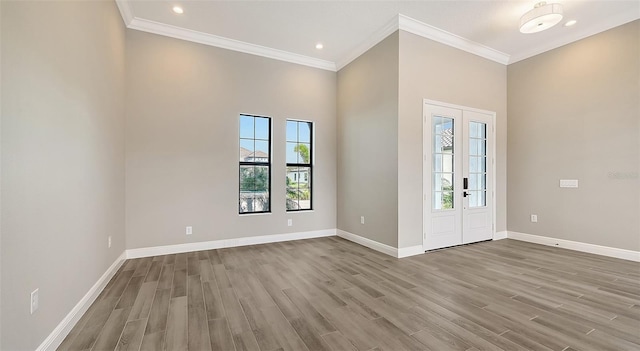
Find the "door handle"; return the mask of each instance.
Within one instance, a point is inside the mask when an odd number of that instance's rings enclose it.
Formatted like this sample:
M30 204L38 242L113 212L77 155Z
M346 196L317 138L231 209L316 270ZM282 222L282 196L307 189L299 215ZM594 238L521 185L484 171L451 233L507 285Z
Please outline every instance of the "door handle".
M471 194L466 192L465 190L463 193L463 197L466 197L471 195Z

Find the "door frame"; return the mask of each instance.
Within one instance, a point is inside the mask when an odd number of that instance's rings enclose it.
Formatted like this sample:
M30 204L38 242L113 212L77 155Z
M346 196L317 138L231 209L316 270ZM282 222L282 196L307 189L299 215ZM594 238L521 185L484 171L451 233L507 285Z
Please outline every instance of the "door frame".
M497 177L496 168L496 151L497 147L496 140L496 112L433 100L427 99L423 99L422 120L422 151L423 155L422 160L422 194L423 192L422 213L423 248L426 252L427 244L427 230L430 218L426 214L427 207L431 209L431 198L427 199L427 191L426 187L431 185L425 183L425 175L431 174L431 145L424 136L427 129L431 132L431 120L427 126L427 117L425 111L425 105L433 105L465 111L471 111L484 114L491 116L491 136L493 147L491 151L491 167L493 175L492 184L492 240L496 240L496 209L497 205L496 196L496 181Z

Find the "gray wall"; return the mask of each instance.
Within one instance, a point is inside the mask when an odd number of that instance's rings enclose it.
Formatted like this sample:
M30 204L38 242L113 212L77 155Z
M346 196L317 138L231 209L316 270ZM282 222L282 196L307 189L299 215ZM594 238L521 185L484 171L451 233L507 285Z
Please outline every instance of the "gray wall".
M124 250L124 25L114 2L2 2L1 40L2 102L2 172L1 176L2 226L2 305L1 316L3 328L2 350L33 350L43 341L95 283ZM32 316L29 312L29 293L39 287L40 307ZM107 238L111 234L114 246L108 250Z
M630 23L508 66L508 101L509 111L508 176L509 230L519 232L632 250L640 250L640 188L638 176L640 165L640 20ZM580 187L576 189L559 189L559 179L578 179ZM530 214L538 214L538 223L530 223Z
M507 99L507 68L503 65L407 32L400 31L399 80L398 167L398 219L399 247L422 245L422 123L423 98L492 111L496 112L496 198L497 216L496 231L505 231L507 226L506 179Z
M397 31L338 72L338 151L337 228L397 248L398 202L398 59L399 37ZM360 224L360 216L365 216L365 225Z
M127 34L126 193L126 223L127 249L274 234L331 229L336 228L336 118L336 74L331 72L136 31L128 30ZM272 117L273 135L271 214L238 216L238 121L240 112ZM315 121L314 211L310 212L285 213L285 126L287 118ZM193 226L193 235L185 236L185 226ZM293 219L293 227L287 227L287 218Z

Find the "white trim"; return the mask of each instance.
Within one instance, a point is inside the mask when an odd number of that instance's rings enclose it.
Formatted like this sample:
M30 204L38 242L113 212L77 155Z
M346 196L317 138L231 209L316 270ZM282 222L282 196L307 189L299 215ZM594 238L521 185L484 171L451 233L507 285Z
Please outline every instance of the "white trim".
M417 245L415 246L414 246L402 248L397 249L397 258L401 258L418 255L426 253L425 252L423 245Z
M303 65L335 72L343 68L391 34L398 30L402 30L479 56L506 65L511 64L580 40L638 19L637 14L631 12L618 14L610 17L603 23L596 27L590 27L573 40L558 40L546 42L544 46L536 47L513 56L487 46L427 24L402 14L395 16L387 23L341 59L336 62L324 60L218 36L149 20L134 16L130 4L130 0L115 0L125 25L129 28L231 50Z
M324 60L280 50L258 45L222 37L206 33L183 28L140 18L134 17L127 26L128 28L183 40L245 53L288 62L336 72L336 66L334 62Z
M399 14L372 35L365 41L351 51L342 59L336 63L337 70L340 70L393 33L398 30L401 30L447 45L505 65L509 63L510 55L481 44L419 21L402 14Z
M396 15L388 22L337 62L329 61L232 39L154 21L134 16L129 0L116 0L117 6L127 28L226 49L288 62L335 72L343 68L386 38L397 30L403 30L488 59L503 64L509 63L509 55L475 42L416 20L401 14Z
M180 253L205 250L217 249L269 243L315 238L333 236L337 235L335 229L322 230L271 235L267 235L230 239L226 239L210 241L151 247L139 248L126 250L126 255L127 259Z
M374 250L388 255L394 257L398 257L398 249L394 247L384 244L378 242L355 234L338 229L336 229L336 235L345 239L356 243Z
M506 231L501 231L499 232L495 232L493 238L493 240L498 240L507 239L508 235L508 232Z
M366 52L385 39L391 34L399 29L398 22L398 18L399 17L395 16L381 28L360 44L352 50L348 52L349 53L335 64L338 71L343 68Z
M492 223L493 235L494 241L496 238L503 239L507 237L507 232L503 231L499 233L497 231L497 180L498 176L497 167L497 150L498 146L497 139L497 113L493 111L492 124L492 136L493 140L492 161L492 170L493 174L492 178L492 198L493 210L492 217L493 225Z
M505 65L509 63L510 55L446 31L419 21L399 13L398 18L398 28L407 32L447 45L476 55Z
M547 41L543 45L534 47L519 53L511 56L508 64L512 64L555 49L578 41L583 39L636 20L639 18L638 13L633 11L629 11L627 12L622 12L613 16L611 16L598 23L589 24L577 37L575 37L570 40L562 39L558 39ZM570 30L578 30L575 27Z
M96 299L123 263L127 255L123 252L90 289L51 333L39 346L35 351L53 351L57 349L72 329Z
M533 243L549 246L558 247L578 251L633 261L640 262L640 251L635 251L611 247L603 246L580 242L554 238L543 236L521 233L512 231L508 231L507 237L511 239Z
M338 229L336 229L336 235L340 237L353 242L369 248L396 258L402 258L426 253L425 252L422 245L419 245L402 248L396 248L358 235Z
M475 108L462 105L460 105L434 100L427 99L423 99L423 105L425 104L441 106L443 107L469 111L475 112L483 114L494 115L495 118L496 112L492 111Z
M132 11L130 5L129 1L121 0L115 0L117 6L123 19L125 26L129 27L130 24L133 19Z

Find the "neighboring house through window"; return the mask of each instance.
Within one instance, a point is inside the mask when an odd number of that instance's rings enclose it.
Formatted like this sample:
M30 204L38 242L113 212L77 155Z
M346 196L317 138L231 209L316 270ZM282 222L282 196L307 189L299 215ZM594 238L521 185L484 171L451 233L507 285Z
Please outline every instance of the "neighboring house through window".
M287 120L286 133L286 160L287 164L286 185L286 206L287 211L312 210L312 184L313 130L313 126L311 122L292 120Z
M270 139L271 133L271 119L266 117L247 115L240 115L239 126L239 213L261 213L270 212L271 166L271 143Z

